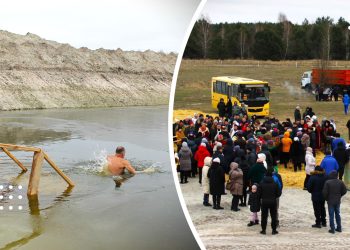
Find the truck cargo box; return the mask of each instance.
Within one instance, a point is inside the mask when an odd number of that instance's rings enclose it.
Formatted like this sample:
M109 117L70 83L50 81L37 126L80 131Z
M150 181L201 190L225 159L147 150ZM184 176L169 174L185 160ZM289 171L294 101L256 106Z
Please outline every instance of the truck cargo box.
M313 69L312 72L312 83L315 84L338 85L349 86L350 86L350 70L331 70Z

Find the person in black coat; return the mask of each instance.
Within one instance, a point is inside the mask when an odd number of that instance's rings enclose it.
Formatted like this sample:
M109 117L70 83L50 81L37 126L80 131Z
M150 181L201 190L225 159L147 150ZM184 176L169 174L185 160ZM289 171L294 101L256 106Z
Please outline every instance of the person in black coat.
M227 117L231 118L232 116L232 103L230 98L229 98L227 103L226 104L226 111Z
M337 161L339 167L338 172L340 181L341 180L342 180L344 174L344 170L345 166L349 159L345 148L343 143L341 142L340 141L337 145L337 147L334 151L333 154L333 156Z
M298 168L301 172L302 168L302 163L304 160L304 152L303 147L298 137L294 137L293 142L290 149L290 156L292 160L294 167L294 172L297 172Z
M224 208L220 206L221 200L221 195L225 193L225 173L222 167L220 167L220 159L218 158L214 158L212 165L209 169L207 177L209 178L209 182L210 192L213 198L213 209L222 209Z
M261 201L261 225L262 231L259 233L264 234L266 234L266 228L267 224L268 212L270 211L271 218L272 222L271 221L272 233L274 235L279 233L276 229L277 225L277 198L281 196L281 191L278 186L274 181L272 177L272 173L267 171L266 175L263 180L260 184L258 189L259 197Z
M257 155L254 150L253 150L251 146L248 146L246 149L246 159L249 167L251 167L256 163L257 159Z
M260 202L259 195L257 191L257 184L253 184L255 185L252 185L252 190L249 196L248 204L250 207L250 211L252 212L252 216L250 221L247 226L251 226L259 224L258 214L257 214L260 210Z
M227 173L229 172L229 167L228 167L226 162L225 159L223 152L223 147L222 149L221 143L219 143L221 144L216 147L216 152L214 153L212 157L213 159L218 158L219 158L220 162L220 164L219 164L226 174Z
M221 98L219 103L217 105L218 112L220 117L225 117L226 110L226 106L224 102L224 100L225 99Z
M223 149L223 153L226 166L225 170L229 169L229 166L232 161L233 163L234 157L234 149L233 142L231 138L229 138L228 137L227 142Z
M307 189L310 194L311 192L311 199L313 204L313 208L315 217L315 224L312 225L312 227L317 228L325 227L326 225L326 217L325 202L324 198L322 194L323 187L326 180L325 172L324 171L320 166L316 166L314 171L312 172L309 180L307 184Z
M302 120L301 119L301 115L300 108L301 107L297 106L294 112L294 116L295 122Z

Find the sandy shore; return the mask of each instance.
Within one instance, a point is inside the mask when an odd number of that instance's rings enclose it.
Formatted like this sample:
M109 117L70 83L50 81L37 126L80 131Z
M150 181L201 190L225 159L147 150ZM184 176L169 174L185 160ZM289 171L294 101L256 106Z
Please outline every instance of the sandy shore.
M222 210L215 210L210 207L204 207L202 204L203 195L197 179L190 178L189 183L181 185L183 195L193 222L203 242L207 249L309 249L317 247L319 249L350 249L350 197L348 193L342 200L341 211L343 232L332 235L328 233L328 228L316 229L311 227L314 222L314 218L311 200L311 195L306 191L294 188L285 188L280 199L280 223L279 234L275 236L271 235L270 219L268 222L267 235L260 235L261 226L246 227L250 217L250 212L248 207L241 208L240 212L234 212L230 210L231 202L231 195L222 196L222 201L221 205L226 209ZM328 223L328 213L327 215L327 225Z

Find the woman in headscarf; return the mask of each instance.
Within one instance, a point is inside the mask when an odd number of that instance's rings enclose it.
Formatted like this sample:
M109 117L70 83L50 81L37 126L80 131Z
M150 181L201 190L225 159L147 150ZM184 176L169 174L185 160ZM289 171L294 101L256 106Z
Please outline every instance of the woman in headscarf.
M313 155L313 151L311 147L307 147L306 151L305 160L305 168L306 176L304 182L304 190L307 190L307 184L309 180L312 171L313 172L315 169L316 161L314 156Z
M210 192L209 183L208 172L212 164L212 158L210 157L206 157L204 160L204 164L202 172L202 181L203 199L203 205L206 206L211 206L211 204L209 202L209 196Z
M181 184L189 182L187 180L187 179L191 170L191 160L192 154L191 150L188 146L187 142L183 142L180 150L178 153L179 160L180 166L180 182Z
M209 179L210 193L212 195L213 199L213 209L222 209L224 208L220 206L221 201L221 197L225 192L225 173L223 169L220 165L220 160L219 158L215 158L212 163L212 166L210 167L207 175Z
M231 209L233 211L237 211L241 210L238 207L239 200L243 193L243 173L236 162L232 162L230 165L229 179L230 187L230 192L233 196L232 200Z

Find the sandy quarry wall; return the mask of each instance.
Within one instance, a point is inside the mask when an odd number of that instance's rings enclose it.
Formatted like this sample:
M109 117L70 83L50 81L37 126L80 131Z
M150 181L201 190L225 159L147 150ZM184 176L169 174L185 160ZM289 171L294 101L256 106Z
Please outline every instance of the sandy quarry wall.
M140 52L116 50L107 50L103 49L91 50L84 48L77 49L69 45L46 40L29 33L23 36L0 30L0 110L47 108L101 107L114 106L167 104L169 96L171 81L176 58L175 54L158 53L151 51Z

